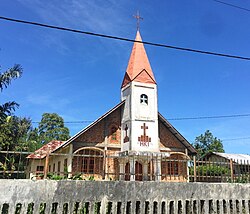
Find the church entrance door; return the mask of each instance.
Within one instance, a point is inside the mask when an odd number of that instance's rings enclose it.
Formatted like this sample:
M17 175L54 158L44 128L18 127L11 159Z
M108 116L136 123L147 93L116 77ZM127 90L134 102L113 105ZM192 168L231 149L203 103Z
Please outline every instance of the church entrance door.
M143 179L143 168L142 164L136 161L135 166L135 180L138 181L142 181Z

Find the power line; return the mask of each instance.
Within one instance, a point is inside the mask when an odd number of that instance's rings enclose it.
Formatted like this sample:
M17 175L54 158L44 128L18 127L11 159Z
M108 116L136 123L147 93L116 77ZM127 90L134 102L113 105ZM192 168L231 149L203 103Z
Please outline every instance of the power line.
M241 137L237 138L234 138L222 139L222 141L230 141L243 140L250 139L250 137Z
M250 10L246 8L235 5L221 1L217 0L212 0L214 1L225 5L233 7L239 9L244 10L250 12Z
M171 121L176 120L195 120L208 119L212 119L229 118L234 118L245 117L249 117L250 115L250 114L236 114L234 115L225 115L211 116L207 116L191 117L174 118L168 118L167 120ZM82 120L78 121L65 121L64 123L68 124L72 123L71 124L90 123L94 122L94 120L93 120ZM38 121L34 121L31 123L39 123Z
M211 55L223 57L238 59L245 60L250 60L250 57L247 57L236 55L227 54L214 52L206 51L195 49L181 47L168 45L164 44L149 42L141 41L137 41L130 39L122 37L113 36L109 35L96 33L79 30L68 28L51 25L28 21L0 16L0 19L9 21L14 22L32 25L48 28L65 31L83 34L100 37L105 38L118 40L130 42L135 42L142 43L148 45L173 49L177 50L182 51L192 52L202 54Z
M64 121L65 124L71 124L69 123L73 124L86 123L91 123L95 121L93 120L83 120L79 121ZM36 124L41 123L37 121L32 121L31 123Z
M234 115L226 115L210 116L205 116L195 117L191 117L175 118L171 118L167 120L193 120L208 119L213 119L228 118L232 118L245 117L249 117L250 115L250 114L236 114Z
M250 139L250 136L246 136L248 137L241 137L235 138L231 138L219 139L219 138L217 139L223 141L221 142L230 141L235 141L242 140L246 140ZM190 143L195 143L200 141L193 141Z

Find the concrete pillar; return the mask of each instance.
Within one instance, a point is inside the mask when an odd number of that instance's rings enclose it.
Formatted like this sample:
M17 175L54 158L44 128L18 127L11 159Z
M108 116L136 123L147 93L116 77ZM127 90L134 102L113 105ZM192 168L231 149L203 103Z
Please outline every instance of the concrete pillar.
M182 205L182 213L186 213L187 212L186 207L186 200L183 200L181 201ZM191 202L192 204L192 201ZM192 211L192 213L193 213L193 212Z
M174 214L178 214L178 200L174 200Z
M134 201L131 201L131 212L129 213L136 213L136 201L132 200Z
M223 213L230 214L230 205L229 200L225 200L226 204L225 203L225 208L223 205Z
M125 180L125 164L124 160L120 160L119 165L119 171L120 175L119 176L119 180Z
M147 161L143 163L143 181L145 181L149 180L148 177L149 179L148 172L148 162Z
M108 202L106 198L104 197L101 202L100 213L102 214L106 214L106 206Z
M233 206L233 213L237 213L236 210L237 210L236 207L236 200L232 200Z
M72 156L73 152L73 146L71 143L69 146L68 164L67 168L68 172L68 178L71 178L72 176L72 171L73 167L72 169L73 159L73 154Z
M140 213L145 213L145 201L141 201L140 206Z
M12 203L7 203L9 204L8 213L13 214L15 213L16 208L16 204Z
M135 164L136 160L133 158L135 157L131 158L129 161L130 165L130 181L135 181Z
M156 174L156 179L157 181L161 181L161 159L163 159L159 156L157 156L156 162L157 160L156 164L157 168L155 169L157 169Z
M61 213L60 214L63 213L63 203L58 203L56 209L56 213L59 213L57 214Z
M164 201L166 202L166 214L170 214L170 201L168 200Z
M72 201L71 200L68 204L68 213L74 213L74 202Z
M38 203L34 203L33 212L34 213L41 213L39 212L40 210L40 204Z
M21 210L20 214L27 214L27 209L28 207L26 203L22 203Z
M245 213L249 213L249 209L250 209L248 202L248 200L245 200L245 211L246 209Z
M160 181L161 179L161 162L159 157L158 156L153 159L154 169L155 181Z
M89 213L93 213L94 214L95 212L95 201L94 203L93 201L89 203ZM73 212L72 211L72 213L73 213Z
M157 214L161 214L162 212L161 213L162 205L161 200L156 202L158 203L157 207Z
M117 212L117 202L112 202L112 214L118 213Z
M121 206L121 213L126 213L126 202L124 201L122 201Z
M209 214L209 200L205 200L204 203L204 214Z

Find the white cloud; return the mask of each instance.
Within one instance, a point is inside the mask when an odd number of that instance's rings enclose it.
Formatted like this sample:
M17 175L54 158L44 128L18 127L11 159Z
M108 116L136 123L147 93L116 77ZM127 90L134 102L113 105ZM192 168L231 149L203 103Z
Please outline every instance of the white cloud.
M97 32L113 33L117 33L122 27L126 18L122 15L121 10L123 9L122 4L117 4L117 1L108 0L106 1L100 1L64 0L59 1L27 0L18 0L23 6L27 7L37 14L45 21L49 23L57 24L62 26L73 27L77 27L81 29L89 30Z
M131 23L132 16L125 11L124 5L129 3L125 1L105 0L106 1L98 0L55 0L51 1L37 0L18 0L22 5L37 15L41 20L35 17L30 21L42 22L46 24L55 25L62 27L71 28L91 32L121 37L128 37L129 28L132 30ZM49 30L44 33L39 34L40 38L44 45L51 48L61 54L66 55L72 50L76 51L79 46L75 47L76 46L71 47L72 43L72 38L76 41L82 41L83 36L79 36L79 34L69 33L64 33L54 30ZM126 47L127 43L116 40L112 40L112 45L106 42L111 40L98 37L95 37L95 43L92 48L93 49L102 47L106 47L104 52L106 56L110 52L118 55L122 52L116 49ZM84 44L79 42L80 47L84 47ZM84 34L84 38L90 38L90 37ZM88 53L92 56L93 56L93 53Z

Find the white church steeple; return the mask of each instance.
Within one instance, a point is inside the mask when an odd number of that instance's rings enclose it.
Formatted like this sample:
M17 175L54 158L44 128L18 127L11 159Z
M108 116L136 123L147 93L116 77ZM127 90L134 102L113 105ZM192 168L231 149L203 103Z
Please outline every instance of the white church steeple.
M125 105L122 117L122 124L121 147L122 151L140 151L159 152L158 133L158 112L157 91L157 87L154 75L145 50L139 30L138 29L135 40L139 42L134 42L134 43L127 68L122 84L121 93L121 101L125 100Z

